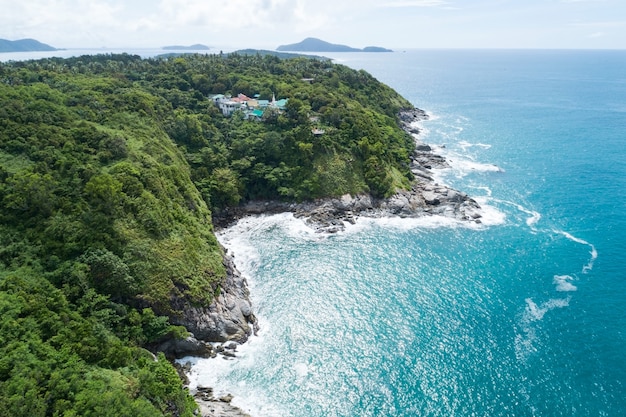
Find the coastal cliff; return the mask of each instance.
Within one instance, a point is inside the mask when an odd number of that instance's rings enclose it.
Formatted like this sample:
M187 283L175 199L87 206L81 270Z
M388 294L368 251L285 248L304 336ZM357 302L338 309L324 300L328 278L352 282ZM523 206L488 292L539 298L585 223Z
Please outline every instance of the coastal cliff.
M181 358L187 356L213 357L218 353L229 352L221 347L214 348L212 343L218 343L235 342L239 344L246 342L249 336L256 333L258 326L257 320L253 312L246 280L237 269L231 256L224 252L224 266L226 270L226 276L217 288L212 302L208 305L194 305L181 298L172 298L172 307L182 313L174 316L170 319L173 324L185 327L190 335L183 339L171 338L155 346L155 350L164 352L169 358Z

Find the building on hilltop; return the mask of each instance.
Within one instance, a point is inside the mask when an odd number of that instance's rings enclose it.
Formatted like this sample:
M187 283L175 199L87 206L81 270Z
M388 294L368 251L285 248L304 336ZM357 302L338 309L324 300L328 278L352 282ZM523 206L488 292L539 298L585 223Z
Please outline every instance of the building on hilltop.
M254 98L250 98L245 95L240 93L235 97L219 94L210 97L225 117L231 116L236 111L240 110L244 112L246 119L253 119L260 120L262 117L265 109L270 108L274 108L284 112L289 99L283 99L277 100L273 94L271 101L258 99L258 94Z

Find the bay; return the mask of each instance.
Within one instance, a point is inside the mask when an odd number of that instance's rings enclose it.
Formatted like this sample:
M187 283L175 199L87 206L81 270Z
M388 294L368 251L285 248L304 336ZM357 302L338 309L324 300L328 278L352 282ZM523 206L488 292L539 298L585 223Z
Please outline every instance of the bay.
M622 267L624 263L626 151L624 133L626 126L626 51L414 50L389 54L336 54L335 61L370 72L432 115L423 125L422 140L432 144L452 162L452 168L438 172L438 179L470 194L486 207L493 225L476 228L438 218L362 220L338 236L318 236L289 215L245 219L219 237L235 255L238 267L249 277L253 299L261 324L261 333L239 349L237 360L194 360L192 383L218 387L235 395L234 403L257 416L617 416L626 413L625 317L626 287Z

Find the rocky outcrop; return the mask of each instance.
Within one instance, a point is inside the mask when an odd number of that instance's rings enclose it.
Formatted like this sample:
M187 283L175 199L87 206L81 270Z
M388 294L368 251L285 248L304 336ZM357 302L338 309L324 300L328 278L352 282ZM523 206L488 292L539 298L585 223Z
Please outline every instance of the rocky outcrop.
M232 395L228 394L224 396L217 398L214 396L213 389L209 387L198 387L196 393L194 394L194 398L198 406L201 417L249 417L251 416L240 409L232 405L231 406Z
M159 352L163 352L168 359L178 359L187 356L206 357L210 357L213 351L213 347L210 343L198 340L193 335L189 335L187 338L181 339L173 338L167 339L158 344L151 349Z
M466 194L440 184L416 182L410 190L402 190L387 199L376 199L369 195L361 195L355 196L345 195L340 198L314 202L298 205L294 211L295 217L304 218L307 224L319 232L333 233L344 230L346 223L354 224L358 217L382 217L395 216L405 218L415 218L427 215L441 215L459 220L480 223L480 206Z
M225 253L223 262L227 272L226 277L219 287L216 295L209 306L198 306L190 305L182 300L174 300L172 308L184 314L170 318L173 325L184 326L192 335L185 340L168 340L158 349L164 351L174 357L179 357L191 355L198 356L212 356L211 346L206 342L218 342L235 341L243 344L251 334L255 333L258 329L257 319L253 313L246 280L235 267L232 257Z

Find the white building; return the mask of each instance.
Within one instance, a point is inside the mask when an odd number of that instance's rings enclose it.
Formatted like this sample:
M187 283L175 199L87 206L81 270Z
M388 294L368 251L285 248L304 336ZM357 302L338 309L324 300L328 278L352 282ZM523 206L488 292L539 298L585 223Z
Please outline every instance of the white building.
M219 94L212 97L212 99L218 107L224 116L229 116L233 114L237 110L239 110L245 107L245 103L240 100L234 99L230 97Z

